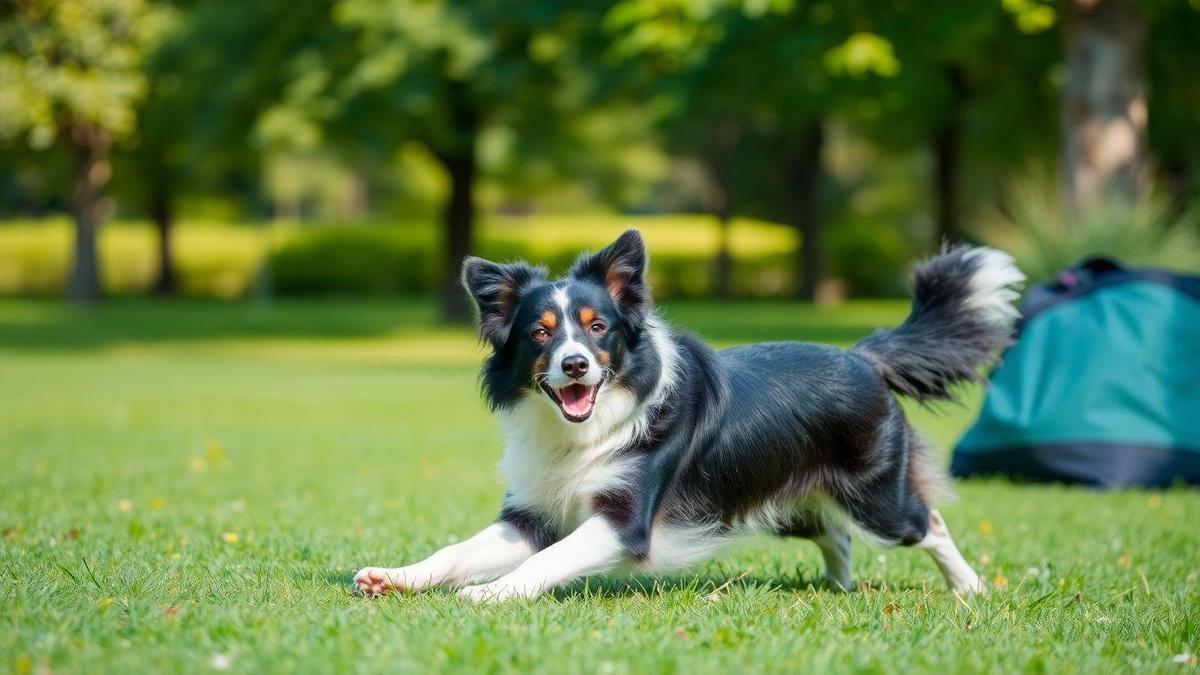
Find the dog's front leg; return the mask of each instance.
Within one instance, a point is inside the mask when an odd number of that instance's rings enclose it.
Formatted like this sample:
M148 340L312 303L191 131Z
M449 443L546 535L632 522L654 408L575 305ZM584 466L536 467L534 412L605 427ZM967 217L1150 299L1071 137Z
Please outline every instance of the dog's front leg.
M488 584L466 587L459 591L460 596L477 602L498 601L516 597L532 598L551 588L562 585L580 577L610 570L625 558L627 554L620 540L618 532L604 516L593 515L568 536L531 557L513 571Z
M415 592L438 586L472 583L493 579L512 570L535 553L535 548L516 526L503 520L489 526L468 540L445 547L419 563L399 568L366 567L355 575L356 585L365 595L377 595L393 590Z

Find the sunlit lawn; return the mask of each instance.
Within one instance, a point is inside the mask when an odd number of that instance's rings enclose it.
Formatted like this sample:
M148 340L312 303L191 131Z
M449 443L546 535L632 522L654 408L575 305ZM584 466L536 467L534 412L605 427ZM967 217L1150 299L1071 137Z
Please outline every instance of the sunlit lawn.
M594 579L533 602L475 608L442 593L368 601L350 592L350 576L361 565L406 563L473 531L493 517L503 492L493 470L500 439L476 394L479 348L468 330L431 328L432 307L414 302L342 302L249 304L118 302L89 313L50 303L1 301L0 320L0 672L199 671L385 671L694 672L867 670L913 671L1183 672L1174 656L1200 651L1200 499L1195 491L1096 493L1087 490L974 482L959 485L960 501L943 508L962 548L993 587L989 597L958 601L944 591L933 565L920 552L856 546L855 574L864 589L844 596L809 587L820 571L816 548L799 541L750 540L698 569L660 578ZM824 310L786 305L669 305L667 317L725 345L748 339L810 338L845 343L904 316L903 303L865 303ZM946 445L967 425L978 395L968 391L969 405L940 417L914 410L916 424Z

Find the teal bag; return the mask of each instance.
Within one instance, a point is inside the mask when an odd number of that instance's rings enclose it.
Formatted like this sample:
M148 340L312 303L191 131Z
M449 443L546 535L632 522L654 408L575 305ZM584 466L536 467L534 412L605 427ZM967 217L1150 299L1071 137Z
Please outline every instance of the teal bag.
M1056 283L1032 287L1025 299L1015 341L990 377L982 413L955 449L950 471L956 476L1003 475L1033 481L1078 483L1105 488L1127 486L1166 486L1176 482L1200 484L1200 278L1149 269L1127 269L1110 260L1093 259L1060 274Z

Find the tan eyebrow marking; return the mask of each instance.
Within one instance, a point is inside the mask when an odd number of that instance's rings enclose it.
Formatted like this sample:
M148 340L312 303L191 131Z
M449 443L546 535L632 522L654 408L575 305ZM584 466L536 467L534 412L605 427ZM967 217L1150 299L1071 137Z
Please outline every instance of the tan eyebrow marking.
M586 326L588 324L596 318L596 311L590 307L584 307L579 310L579 316L581 324Z
M541 323L548 329L555 329L557 326L557 316L553 310L546 310L541 317Z

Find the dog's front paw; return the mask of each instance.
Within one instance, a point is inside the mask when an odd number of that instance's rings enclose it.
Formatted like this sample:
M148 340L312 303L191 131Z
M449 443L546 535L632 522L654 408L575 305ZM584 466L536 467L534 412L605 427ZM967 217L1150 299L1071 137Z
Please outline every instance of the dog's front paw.
M402 592L409 590L404 582L403 576L397 573L401 570L395 569L372 567L365 567L355 575L354 581L359 591L365 596L381 596L394 590Z
M458 591L458 595L462 598L478 604L501 602L516 598L530 598L537 595L536 591L524 585L505 584L497 582L492 583L465 587Z

